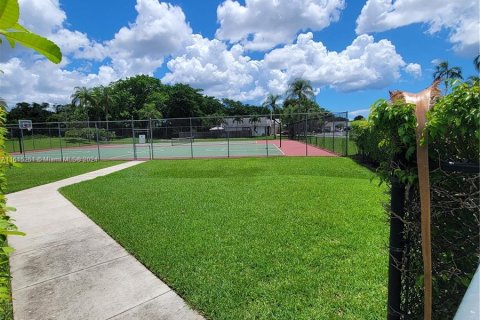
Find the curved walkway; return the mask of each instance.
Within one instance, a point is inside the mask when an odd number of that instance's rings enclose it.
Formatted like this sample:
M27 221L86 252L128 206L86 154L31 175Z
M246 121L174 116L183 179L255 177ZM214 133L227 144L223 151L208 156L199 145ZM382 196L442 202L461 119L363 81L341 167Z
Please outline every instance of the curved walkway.
M200 315L188 307L186 303L167 286L148 270L78 209L62 196L57 190L61 187L98 177L136 165L142 162L129 162L114 166L8 195L8 205L17 209L12 215L20 230L27 233L26 237L9 236L9 242L16 250L10 258L10 265L13 278L12 283L14 314L15 320L54 319L165 319L203 319Z

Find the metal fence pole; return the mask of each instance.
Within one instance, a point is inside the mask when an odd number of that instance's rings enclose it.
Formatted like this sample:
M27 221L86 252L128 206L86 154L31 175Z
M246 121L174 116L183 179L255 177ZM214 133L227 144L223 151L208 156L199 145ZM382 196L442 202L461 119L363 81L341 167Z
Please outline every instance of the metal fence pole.
M10 139L12 143L12 148L13 152L16 152L15 147L15 140L13 134L13 130L11 127L9 131L10 135Z
M280 149L282 146L282 127L280 124L280 135L279 133L280 139Z
M138 160L137 159L136 147L135 136L134 121L132 117L131 121L132 135L133 150L134 154L134 160Z
M59 122L58 124L58 130L59 142L60 148L61 158L61 162L63 162L63 152L62 145L61 130L61 126Z
M191 156L192 160L194 158L193 147L193 141L194 137L193 136L192 123L192 119L190 116L189 120L190 130L190 140L191 144L190 142L191 150Z
M326 148L326 128L324 125L323 136L323 148Z
M153 119L149 118L150 135L150 143L151 151L150 156L152 161L154 158L154 152L153 135L153 131L152 120Z
M403 219L404 215L405 193L405 186L399 182L397 178L392 178L391 197L390 229L389 250L388 294L387 309L387 320L397 320L401 319L402 314L400 309L401 305L401 265L403 257L403 249L405 244L403 238L404 226Z
M23 128L20 129L21 134L20 139L20 152L23 153L23 157L25 160L25 150L24 141Z
M230 144L229 131L227 131L227 157L230 158Z
M345 140L346 144L345 151L345 156L348 156L349 154L349 134L350 130L348 116L348 112L346 112L347 126L346 124L347 130L345 131L346 133Z
M99 133L97 123L95 122L96 138L97 147L98 157L98 161L101 160L100 146L99 143Z
M49 132L48 130L49 140L50 149L54 148L52 147L51 136L51 128L48 128Z
M268 135L266 133L267 133L266 131L268 127L265 127L265 133L266 135L265 134L266 140L265 138L266 148L266 153L267 157L269 157L268 142Z
M305 142L305 155L307 158L308 154L308 149L307 132L308 114L305 114L305 126L304 130Z
M36 149L35 145L34 132L33 125L31 130L32 136L32 142L33 150L35 151Z
M333 128L332 143L332 149L334 150L332 150L335 154L335 129L336 131L335 122L335 117L333 120Z

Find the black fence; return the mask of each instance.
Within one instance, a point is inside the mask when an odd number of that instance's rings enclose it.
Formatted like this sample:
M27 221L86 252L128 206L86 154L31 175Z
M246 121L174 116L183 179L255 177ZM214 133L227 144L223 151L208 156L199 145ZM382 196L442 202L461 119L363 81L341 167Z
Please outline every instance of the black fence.
M310 148L321 148L340 155L347 155L353 151L349 147L347 114L313 113L307 114L258 115L226 117L210 117L136 120L35 123L30 130L20 129L17 124L7 125L6 148L17 160L34 161L67 161L76 158L86 158L94 160L119 159L144 159L249 156L282 156L282 140L294 140L306 145L306 151Z

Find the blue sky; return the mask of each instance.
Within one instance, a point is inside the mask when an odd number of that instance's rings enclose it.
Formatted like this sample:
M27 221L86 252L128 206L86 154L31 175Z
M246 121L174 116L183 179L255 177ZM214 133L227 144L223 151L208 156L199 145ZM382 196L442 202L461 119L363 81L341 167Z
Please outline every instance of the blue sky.
M461 67L466 77L475 73L472 61L478 53L478 9L473 1L461 0L455 2L440 0L398 1L290 0L202 1L180 0L161 2L154 0L46 1L20 0L22 22L32 30L52 39L60 45L65 58L61 66L55 66L28 52L20 50L12 51L3 46L0 58L0 68L5 72L0 82L0 91L10 105L20 101L66 103L75 86L94 86L141 73L154 75L166 83L185 82L219 98L226 97L259 104L269 92L281 94L292 79L302 77L311 80L318 93L317 102L331 111L349 111L353 114L366 114L366 110L377 98L388 98L388 90L395 89L418 91L430 84L435 61L446 60L453 66Z

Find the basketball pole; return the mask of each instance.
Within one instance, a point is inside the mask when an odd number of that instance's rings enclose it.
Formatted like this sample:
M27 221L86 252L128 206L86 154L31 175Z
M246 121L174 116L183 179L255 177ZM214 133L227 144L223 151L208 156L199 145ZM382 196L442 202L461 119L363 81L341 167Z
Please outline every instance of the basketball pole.
M20 142L21 153L23 153L23 155L24 161L26 156L25 153L24 140L23 127L20 128L21 132L21 144Z

